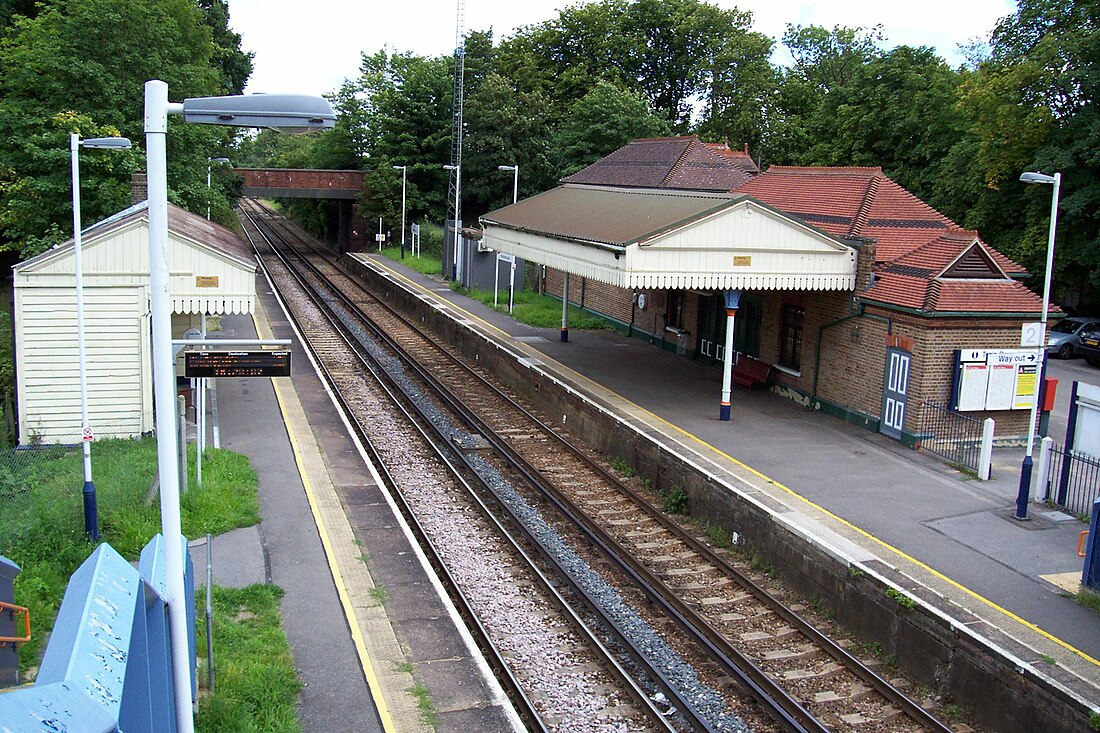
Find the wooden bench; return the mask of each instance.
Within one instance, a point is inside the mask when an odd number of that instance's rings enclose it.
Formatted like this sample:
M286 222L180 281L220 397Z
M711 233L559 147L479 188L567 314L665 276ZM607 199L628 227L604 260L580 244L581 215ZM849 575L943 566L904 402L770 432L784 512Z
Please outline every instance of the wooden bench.
M731 380L748 388L760 384L765 384L771 379L772 366L753 357L742 355L732 369Z

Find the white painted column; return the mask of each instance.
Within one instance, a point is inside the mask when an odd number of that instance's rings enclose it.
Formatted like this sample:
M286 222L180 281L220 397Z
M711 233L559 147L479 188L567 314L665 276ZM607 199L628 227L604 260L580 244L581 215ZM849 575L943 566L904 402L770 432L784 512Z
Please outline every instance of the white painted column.
M720 414L720 421L729 421L731 416L731 392L733 357L734 351L733 344L735 319L737 308L726 308L727 315L725 345L723 364L723 381Z

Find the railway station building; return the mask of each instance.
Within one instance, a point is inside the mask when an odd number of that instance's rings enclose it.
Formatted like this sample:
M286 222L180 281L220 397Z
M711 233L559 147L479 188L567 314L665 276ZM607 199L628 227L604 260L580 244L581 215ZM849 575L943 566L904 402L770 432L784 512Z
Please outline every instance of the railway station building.
M154 431L151 339L149 232L147 205L144 201L82 230L82 269L85 345L90 425L96 437L131 437ZM13 267L16 389L19 443L77 443L82 439L77 336L74 243L72 239ZM255 303L255 262L251 252L235 233L194 214L169 205L169 259L173 338L182 338L188 329L198 327L204 315L252 313Z
M747 153L688 137L637 140L562 181L559 187L482 216L485 246L542 265L545 291L607 318L621 330L689 358L721 364L729 346L735 359L733 381L746 386L762 385L802 404L914 445L921 441L921 413L959 405L960 355L1019 353L1023 324L1040 320L1042 301L1020 281L1029 273L970 231L962 228L873 167L774 167L760 173ZM970 401L968 415L995 418L999 442L1024 437L1038 366L1024 366L1008 387L1009 400ZM732 345L726 337L731 304L734 308Z

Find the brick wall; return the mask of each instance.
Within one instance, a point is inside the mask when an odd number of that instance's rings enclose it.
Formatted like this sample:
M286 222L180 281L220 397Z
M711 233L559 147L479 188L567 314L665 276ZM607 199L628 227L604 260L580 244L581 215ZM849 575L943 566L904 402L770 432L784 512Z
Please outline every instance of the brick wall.
M1003 319L930 319L869 307L859 314L854 310L851 291L768 291L761 293L760 359L776 365L780 357L781 318L784 304L804 308L801 360L798 370L775 370L775 384L796 391L790 395L826 403L875 421L880 418L889 336L912 348L908 407L903 431L914 435L920 432L920 402L927 399L943 403L949 401L954 369L954 350L970 348L1018 348L1021 321ZM624 324L631 322L631 290L587 280L582 288L580 276L570 276L570 302L608 316ZM670 336L665 332L668 290L645 291L649 302L645 310L634 309L634 331L667 340ZM1027 410L967 413L976 418L994 417L998 438L1015 438L1026 434ZM683 325L690 333L685 346L692 353L700 336L696 332L701 298L689 292L684 299ZM856 282L867 285L875 252L873 243L860 243ZM563 273L547 267L546 292L561 297Z

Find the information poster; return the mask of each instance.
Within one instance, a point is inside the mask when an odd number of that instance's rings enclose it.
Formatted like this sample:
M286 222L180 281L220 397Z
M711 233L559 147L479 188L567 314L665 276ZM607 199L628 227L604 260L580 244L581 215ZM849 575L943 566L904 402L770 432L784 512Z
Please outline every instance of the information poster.
M1013 409L1030 409L1034 401L1037 388L1038 365L1031 364L1029 365L1021 365L1017 370L1015 392L1013 404Z
M977 409L996 410L1005 410L1014 409L1014 403L1017 387L1017 367L1012 364L995 364L990 367L991 374L984 407Z
M1036 397L1037 382L1041 359L1036 349L1015 349L987 350L960 350L956 367L957 381L955 393L956 402L955 409L962 411L1024 410L1030 409Z
M958 411L971 411L985 409L989 372L989 368L987 364L983 363L967 363L961 365L962 371L958 401Z

